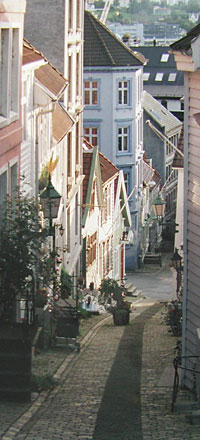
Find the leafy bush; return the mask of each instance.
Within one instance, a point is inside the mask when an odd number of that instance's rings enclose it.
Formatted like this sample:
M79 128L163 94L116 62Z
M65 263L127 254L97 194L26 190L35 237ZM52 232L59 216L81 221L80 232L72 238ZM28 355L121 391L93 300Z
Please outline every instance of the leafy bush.
M33 292L34 280L34 274L38 265L38 260L41 248L47 237L47 230L42 230L39 222L38 209L33 198L23 197L20 192L13 200L6 196L1 212L0 223L0 291L1 319L6 315L8 310L13 308L15 300L17 296L26 297L27 292Z
M42 376L36 375L32 375L31 378L31 390L35 392L40 392L44 390L46 391L49 390L53 389L53 388L56 384L56 382L52 375L40 375Z
M61 296L64 300L64 298L68 298L71 294L72 296L73 288L73 279L71 275L66 271L64 267L62 267L61 270Z
M99 290L102 296L103 294L104 296L104 298L107 299L111 297L113 299L117 302L117 306L118 308L126 306L125 305L125 301L126 289L122 286L120 286L116 280L109 278L107 278L102 280Z

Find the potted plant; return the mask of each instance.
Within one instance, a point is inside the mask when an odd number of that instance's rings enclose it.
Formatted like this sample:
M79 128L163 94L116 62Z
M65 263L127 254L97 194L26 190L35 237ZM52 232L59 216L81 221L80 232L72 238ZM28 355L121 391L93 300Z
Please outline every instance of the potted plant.
M130 303L126 301L126 289L122 286L119 285L117 281L113 279L108 278L102 280L100 288L100 292L104 297L108 304L110 304L108 309L111 314L112 312L114 324L117 325L125 325L129 324L130 307ZM115 301L115 305L113 307L112 303L112 299L113 300Z

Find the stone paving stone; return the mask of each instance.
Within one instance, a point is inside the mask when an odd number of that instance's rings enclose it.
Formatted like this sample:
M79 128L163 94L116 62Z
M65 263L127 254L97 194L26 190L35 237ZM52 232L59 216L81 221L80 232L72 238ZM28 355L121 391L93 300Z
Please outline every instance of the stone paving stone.
M139 304L135 312L131 316L131 325L124 327L118 327L113 325L112 321L105 323L97 332L90 342L75 358L70 366L64 371L59 384L49 395L33 416L14 438L18 440L44 440L55 440L59 439L70 440L191 440L200 440L199 426L190 426L183 414L170 414L172 390L171 386L160 386L160 379L166 366L170 365L174 356L173 352L176 340L168 332L168 328L162 323L161 314L163 305L159 304L151 305L145 301ZM23 411L23 404L19 410Z

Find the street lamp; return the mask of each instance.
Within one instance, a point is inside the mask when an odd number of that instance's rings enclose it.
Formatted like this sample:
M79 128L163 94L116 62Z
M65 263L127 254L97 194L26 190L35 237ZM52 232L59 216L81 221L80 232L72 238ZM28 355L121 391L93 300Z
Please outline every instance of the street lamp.
M57 192L52 184L50 173L49 175L49 179L47 187L44 189L40 195L40 200L45 218L49 218L49 230L51 234L53 228L52 226L52 222L53 218L57 218L60 201L61 197L59 193Z
M182 272L183 268L182 263L182 258L180 254L178 252L177 248L176 248L172 258L172 262L173 266L177 273L177 286L176 290L177 296L181 285L182 277Z
M163 220L165 209L165 202L162 197L158 194L152 205L154 211L155 217L158 222L159 227L160 226L163 224ZM160 247L158 246L159 257L160 261L160 266L162 265L161 258ZM156 242L158 245L157 230L157 224L156 227ZM160 236L160 232L159 230L159 234Z
M50 173L49 175L49 179L47 187L44 189L40 195L40 202L42 206L44 217L49 219L49 235L53 237L53 247L54 267L54 272L55 270L55 226L52 222L54 218L57 218L60 203L61 197L61 195L57 192L52 184ZM55 281L54 279L53 290L53 296L55 293Z
M162 220L164 216L165 208L165 204L166 204L162 197L159 194L152 205L154 210L154 213L159 222L159 224Z

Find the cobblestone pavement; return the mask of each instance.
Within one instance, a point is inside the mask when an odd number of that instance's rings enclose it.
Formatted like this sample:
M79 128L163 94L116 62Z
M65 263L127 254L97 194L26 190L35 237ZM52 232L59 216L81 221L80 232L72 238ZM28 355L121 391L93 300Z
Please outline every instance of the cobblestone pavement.
M131 315L131 322L129 326L119 327L113 325L112 319L108 318L104 323L98 321L95 331L89 333L85 337L85 342L79 354L69 354L60 368L58 375L60 382L47 396L43 392L33 405L29 410L22 405L20 407L21 414L26 409L25 414L14 423L13 412L18 417L15 405L0 405L0 416L3 424L3 417L8 420L11 415L12 422L10 427L0 424L1 439L54 440L60 439L69 440L170 440L200 440L199 427L190 425L184 415L175 413L171 414L172 381L166 382L165 370L172 364L176 339L169 334L168 329L162 321L162 314L163 304L147 299L136 302L136 309Z

